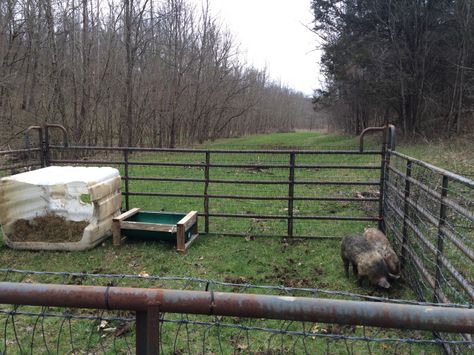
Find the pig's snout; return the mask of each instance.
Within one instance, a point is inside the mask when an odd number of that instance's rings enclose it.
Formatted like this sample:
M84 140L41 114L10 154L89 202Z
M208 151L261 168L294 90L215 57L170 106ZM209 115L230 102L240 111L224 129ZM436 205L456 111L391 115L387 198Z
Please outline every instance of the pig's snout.
M377 285L381 287L386 289L390 288L390 284L387 280L386 278L382 278L378 281Z

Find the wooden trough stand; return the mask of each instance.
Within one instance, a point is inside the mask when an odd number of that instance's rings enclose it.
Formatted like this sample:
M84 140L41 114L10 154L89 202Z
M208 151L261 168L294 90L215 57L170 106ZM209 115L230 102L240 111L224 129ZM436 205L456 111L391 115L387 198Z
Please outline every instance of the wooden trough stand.
M187 214L170 212L142 211L138 208L134 208L114 218L112 226L113 238L113 242L114 246L120 246L123 240L123 236L164 240L176 240L176 250L184 254L191 244L198 236L198 215L197 211L192 211Z

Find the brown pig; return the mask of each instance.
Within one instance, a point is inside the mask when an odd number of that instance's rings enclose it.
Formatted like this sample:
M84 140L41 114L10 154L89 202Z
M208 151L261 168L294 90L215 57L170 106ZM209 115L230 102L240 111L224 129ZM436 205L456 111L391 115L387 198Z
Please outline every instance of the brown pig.
M362 287L363 278L367 277L371 283L387 289L390 288L390 284L387 279L388 275L388 270L383 258L375 248L361 236L347 236L343 238L341 245L341 255L344 265L346 276L349 276L349 263L352 264L354 274L358 276L358 285Z
M391 246L389 241L383 232L375 228L369 228L365 230L363 237L368 242L380 253L384 259L387 266L389 272L389 276L394 279L398 279L400 276L400 263L398 257Z

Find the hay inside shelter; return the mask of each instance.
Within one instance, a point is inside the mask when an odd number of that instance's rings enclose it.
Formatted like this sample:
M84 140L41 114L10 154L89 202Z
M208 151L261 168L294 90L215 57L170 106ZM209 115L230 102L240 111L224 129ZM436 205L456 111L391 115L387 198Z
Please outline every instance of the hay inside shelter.
M48 242L52 243L69 242L77 242L82 239L84 230L88 225L89 221L69 221L59 215L49 214L48 215L37 217L31 220L21 219L16 221L13 226L13 233L8 236L11 241L18 242Z

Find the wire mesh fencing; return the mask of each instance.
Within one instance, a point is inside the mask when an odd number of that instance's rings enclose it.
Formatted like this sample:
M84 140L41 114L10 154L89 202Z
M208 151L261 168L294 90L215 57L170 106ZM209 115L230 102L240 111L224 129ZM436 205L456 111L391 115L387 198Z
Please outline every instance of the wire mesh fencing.
M393 152L385 184L385 224L402 258L402 262L406 270L406 276L412 283L420 299L444 302L471 303L474 299L474 269L472 265L474 258L474 182L434 167L401 154Z
M391 238L401 258L404 277L421 300L437 302L452 302L472 305L474 298L474 182L423 162L396 152L392 152L385 179L384 219L387 232ZM437 335L442 339L471 339L470 335L457 335L441 333Z
M399 354L412 353L443 353L447 349L454 353L469 353L472 349L472 340L466 339L442 340L431 332L420 330L388 329L370 326L358 325L346 324L271 319L189 314L161 313L157 319L160 351L165 354L199 353L204 354L252 353L259 354L293 353L298 354L326 353L330 354L387 353ZM136 353L137 328L135 312L70 308L2 305L0 309L0 328L3 340L0 344L0 352L8 353ZM266 285L255 285L185 277L163 277L147 275L118 275L54 272L40 272L25 270L0 270L2 282L12 281L33 284L84 285L154 287L213 292L231 291L235 293L258 294L352 300L371 300L375 305L385 301L394 305L416 305L441 308L448 307L469 310L466 305L422 303L417 301L397 300L330 290L294 288Z
M41 161L40 157L41 153L39 148L33 148L29 149L7 150L0 151L0 177L8 175L12 175L20 173L41 167Z
M323 238L338 237L356 230L360 233L365 226L379 224L382 218L380 204L382 145L379 140L368 140L364 151L359 151L356 139L349 143L345 137L335 137L330 141L318 145L318 136L314 137L316 149L310 150L301 149L297 146L281 146L263 142L246 150L232 149L171 149L128 147L94 147L69 145L66 129L58 125L47 124L43 127L34 126L27 129L27 147L22 154L35 155L35 161L23 161L22 168L56 165L111 166L119 169L123 180L122 191L124 198L123 210L138 206L145 210L197 210L202 218L201 232L250 237L259 236L301 237ZM16 172L6 165L5 170ZM0 151L0 167L3 155ZM39 132L39 141L34 140Z
M318 237L335 237L362 232L364 227L383 222L403 265L403 276L421 301L394 299L321 289L249 284L248 280L236 277L221 281L187 277L162 277L146 275L124 275L95 273L39 272L24 270L0 270L0 281L27 284L39 283L65 285L156 288L286 296L367 301L397 305L411 305L472 309L474 274L474 182L394 151L386 156L378 143L361 153L354 147L331 146L318 151L284 150L251 150L165 149L45 146L12 152L0 152L0 165L6 174L33 168L42 164L114 166L120 170L123 180L124 210L137 206L152 210L199 210L201 232L243 236ZM472 338L470 334L381 328L373 326L200 314L161 312L156 320L162 353L244 353L263 354L286 353L473 353ZM136 313L127 310L104 310L69 307L9 306L0 306L0 329L3 333L0 353L135 353L139 327Z
M385 331L378 328L363 326L349 326L291 321L262 322L227 317L177 316L162 314L160 320L160 349L162 354L226 354L233 353L286 354L345 353L349 354L372 353L376 354L387 353L399 354L420 353L440 354L444 352L444 347L455 349L456 353L469 353L472 342L466 341L431 339L429 332ZM85 353L90 354L103 353L136 354L135 320L133 316L119 316L109 315L110 312L91 312L87 310L78 310L74 313L62 313L58 310L46 308L37 311L18 309L8 311L0 310L4 341L1 346L3 353Z
M123 182L124 210L139 206L145 210L197 210L201 218L201 232L240 236L321 237L340 236L335 231L334 222L346 232L356 229L360 230L381 220L379 205L381 150L369 150L365 151L334 149L308 151L226 150L208 150L121 148L64 147L52 146L50 163L56 165L75 165L114 166L120 169ZM73 154L87 150L97 155L91 159L78 159Z

